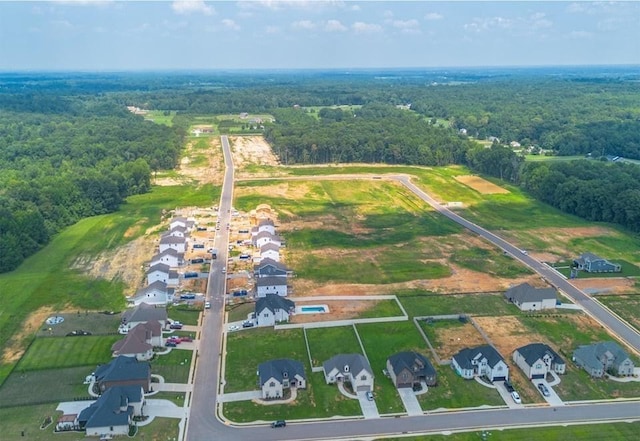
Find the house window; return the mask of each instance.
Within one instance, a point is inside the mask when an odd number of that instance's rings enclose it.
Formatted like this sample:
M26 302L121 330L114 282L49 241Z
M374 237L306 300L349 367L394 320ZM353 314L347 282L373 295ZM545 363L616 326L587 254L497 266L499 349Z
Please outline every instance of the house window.
M498 371L502 371L503 370L503 366L502 365L498 365L497 369Z
M274 383L273 381L269 383L269 386L273 388L274 386L275 388L275 381Z
M536 369L540 369L542 368L542 364L538 363L537 365L536 363Z
M366 375L362 375L361 378L362 381L366 381L367 380L367 376Z

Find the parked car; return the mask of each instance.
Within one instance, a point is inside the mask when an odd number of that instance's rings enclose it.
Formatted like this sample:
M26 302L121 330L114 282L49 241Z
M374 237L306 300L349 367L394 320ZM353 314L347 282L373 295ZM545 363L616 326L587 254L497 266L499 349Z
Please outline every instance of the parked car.
M179 339L183 342L193 342L193 338L190 336L183 336Z
M508 380L504 382L504 385L508 392L510 392L510 393L514 391L514 389L511 383Z
M82 336L91 335L91 332L83 330L75 330L65 334L68 336Z
M286 421L284 420L279 420L272 422L271 425L272 428L282 428L286 427Z
M537 386L543 396L548 397L550 396L550 393L547 387L542 383L541 383Z
M241 328L237 325L233 325L229 326L228 330L231 331L235 331L240 329Z
M244 321L242 325L243 328L249 328L254 326L254 323L251 321L247 321L249 320L245 321Z
M174 341L168 340L165 342L165 346L168 347L177 347L177 343Z
M169 327L171 329L175 329L179 330L182 329L183 325L179 322L172 322Z
M520 404L522 403L521 398L518 392L514 391L512 393L511 391L511 396L514 402L518 404Z
M371 391L367 391L369 392L366 392L366 397L368 401L372 401L374 400L374 396L372 392Z

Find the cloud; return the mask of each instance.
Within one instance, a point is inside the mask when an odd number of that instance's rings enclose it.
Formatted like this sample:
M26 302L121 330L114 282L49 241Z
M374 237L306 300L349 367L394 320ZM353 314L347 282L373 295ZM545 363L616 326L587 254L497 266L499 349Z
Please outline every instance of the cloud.
M479 18L475 17L471 23L464 24L464 29L468 31L475 32L481 32L489 30L498 28L503 29L508 29L513 27L513 21L510 19L502 17L497 17Z
M54 26L58 28L65 29L70 29L75 28L73 24L67 20L52 20L50 23Z
M348 28L341 23L340 21L336 20L328 20L325 24L324 29L325 31L330 32L343 32L347 30Z
M593 36L594 35L590 32L586 31L573 31L569 33L569 38L580 39L589 38Z
M393 27L400 29L414 29L418 27L419 25L418 21L415 19L411 19L406 21L400 20L394 20L392 23Z
M552 26L553 22L547 18L545 13L538 12L531 15L530 20L529 27L535 29L539 29L548 28Z
M387 18L388 19L392 18L394 15L394 13L390 10L385 10L383 13L383 17Z
M444 18L445 17L441 14L434 12L429 12L431 13L427 13L424 17L425 20L431 21L440 20Z
M280 27L276 26L268 26L265 28L265 32L268 34L279 34L281 31Z
M358 5L353 5L349 8L353 11L360 11L361 9L362 8Z
M231 30L240 30L241 28L234 20L230 19L223 19L221 22L224 27Z
M298 20L300 21L293 22L291 26L295 29L311 30L316 28L316 24L309 20Z
M174 0L171 6L174 12L181 15L188 15L194 13L200 13L206 15L211 15L215 12L214 8L209 6L202 0Z
M85 6L103 6L108 4L113 3L113 0L50 0L54 3L62 4L66 5Z
M354 32L359 33L372 33L381 32L382 28L380 25L376 24L361 22L354 22L351 27Z
M316 10L322 8L333 7L337 6L342 7L344 2L340 0L239 0L238 4L240 8L248 9L253 8L265 8L273 10L292 9L299 9L308 10L312 9Z

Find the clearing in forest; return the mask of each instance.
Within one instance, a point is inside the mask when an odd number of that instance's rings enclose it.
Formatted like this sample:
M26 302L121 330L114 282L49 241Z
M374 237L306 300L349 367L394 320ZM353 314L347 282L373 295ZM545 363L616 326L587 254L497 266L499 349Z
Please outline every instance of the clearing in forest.
M477 176L467 175L462 175L460 176L455 176L454 179L471 188L481 194L504 194L509 193L509 191L482 178Z

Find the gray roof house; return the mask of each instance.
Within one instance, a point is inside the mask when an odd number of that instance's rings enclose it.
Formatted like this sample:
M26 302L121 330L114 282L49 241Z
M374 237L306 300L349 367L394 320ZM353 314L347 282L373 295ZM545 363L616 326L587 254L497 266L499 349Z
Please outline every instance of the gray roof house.
M270 294L275 294L281 296L287 296L288 292L287 277L269 276L267 277L261 277L256 280L256 296L260 298Z
M602 377L606 373L616 376L628 376L633 375L635 366L633 362L625 351L616 342L610 341L606 341L588 345L579 346L573 353L573 361L579 366L583 368L593 377Z
M173 268L180 267L184 262L184 253L181 253L176 250L172 248L168 248L163 251L153 256L150 262L150 266L160 263L166 264Z
M263 399L279 399L283 397L285 389L293 388L306 389L306 378L302 362L290 359L277 359L261 363L258 367L258 384L261 389Z
M556 298L557 294L555 288L545 288L541 289L535 288L527 283L522 283L522 284L509 288L505 293L506 299L517 306L524 311L531 311L547 309L551 309L556 307Z
M170 236L162 237L159 243L159 252L161 253L168 249L173 249L180 253L185 253L187 246L187 239L183 237Z
M259 264L254 267L256 278L273 276L282 277L286 277L292 275L292 271L283 264L270 258L266 258L261 260Z
M274 326L276 323L289 321L289 317L295 310L295 306L294 302L275 294L268 294L264 297L260 298L256 301L255 314L257 326Z
M552 348L545 344L541 343L532 343L516 349L513 354L513 359L516 364L525 374L530 379L545 379L548 372L554 372L560 374L564 374L566 370L566 363Z
M425 382L429 386L435 386L437 383L436 371L427 358L423 355L414 351L407 351L394 354L387 359L387 370L394 384L398 388L412 388L421 385L421 382Z
M165 283L170 286L177 286L179 281L179 276L177 272L171 269L169 265L162 263L157 263L149 268L147 272L147 283L152 284L153 282L160 281Z
M144 302L142 302L135 307L127 310L122 315L121 323L129 330L141 323L145 323L151 321L157 321L161 323L162 328L165 328L168 319L166 308L163 306L150 305Z
M108 363L98 367L94 373L95 379L100 391L103 392L109 388L117 386L140 386L146 392L150 392L151 380L151 370L148 362L138 362L135 358L123 356L119 356Z
M140 324L127 333L126 337L114 343L111 348L114 357L121 355L130 357L134 357L140 361L150 360L153 356L153 346L163 346L162 327L159 321L150 321L145 323Z
M155 281L144 288L137 291L133 297L128 298L128 301L134 305L138 305L143 302L148 304L157 305L165 305L171 302L173 298L174 288L168 288L166 283L159 281Z
M373 391L374 385L374 375L368 360L361 354L339 354L324 362L323 365L323 371L325 378L327 384L340 383L349 383L354 392L365 391Z
M93 403L88 407L81 411L77 418L77 425L81 430L85 430L87 436L106 436L127 435L134 416L141 416L143 411L144 401L143 389L138 386L127 386L125 387L114 387L107 390Z
M489 345L485 345L473 348L467 348L463 349L453 356L451 364L452 368L462 377L466 379L471 379L475 376L485 377L490 381L503 381L508 380L509 368L502 357L495 348Z
M260 257L263 259L268 258L279 262L280 258L280 248L277 244L269 243L260 248Z
M578 258L573 260L573 264L576 269L592 273L609 272L621 272L621 265L613 263L592 253L584 253Z
M191 219L189 219L185 217L178 216L171 219L169 228L172 229L178 226L182 227L188 230L193 229L195 225L195 221Z

